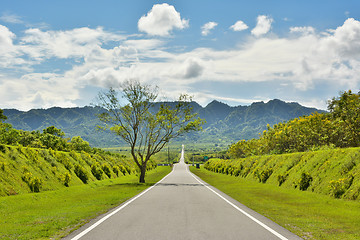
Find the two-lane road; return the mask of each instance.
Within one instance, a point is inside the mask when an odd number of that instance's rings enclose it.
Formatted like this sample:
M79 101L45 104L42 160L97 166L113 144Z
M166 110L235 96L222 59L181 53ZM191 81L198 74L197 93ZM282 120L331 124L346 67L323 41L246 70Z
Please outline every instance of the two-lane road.
M123 204L104 217L86 225L70 235L65 239L126 239L130 240L137 239L177 239L181 240L188 239L201 240L224 239L262 239L266 240L277 239L301 239L295 235L271 221L247 208L241 204L203 182L189 172L188 167L184 162L183 151L180 163L175 165L172 172L156 185L149 190Z

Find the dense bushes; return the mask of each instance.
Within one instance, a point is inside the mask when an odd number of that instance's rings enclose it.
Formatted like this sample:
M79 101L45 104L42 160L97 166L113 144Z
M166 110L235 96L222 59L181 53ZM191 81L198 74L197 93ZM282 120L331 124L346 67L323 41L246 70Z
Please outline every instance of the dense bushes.
M343 147L356 147L360 146L360 94L355 94L350 91L342 93L340 97L331 99L328 106L330 113L314 113L309 116L300 117L289 121L285 123L280 123L276 124L272 127L268 125L266 130L261 134L259 139L254 139L247 141L243 140L231 145L228 151L229 155L233 158L246 157L255 155L272 154L277 154L293 152L302 152L310 150L325 148Z
M0 145L0 182L0 196L19 194L29 192L35 192L58 189L59 188L82 184L98 180L118 177L135 172L135 167L132 161L119 154L106 154L96 153L96 154L84 152L78 153L74 151L66 152L18 146L17 147L4 145ZM150 162L149 167L156 167L156 163Z
M306 152L276 155L271 155L255 156L231 160L211 159L203 166L208 170L215 172L253 180L263 183L272 184L283 187L315 192L330 195L336 198L356 199L360 199L360 148L350 148L346 149L341 149L321 150L313 152Z

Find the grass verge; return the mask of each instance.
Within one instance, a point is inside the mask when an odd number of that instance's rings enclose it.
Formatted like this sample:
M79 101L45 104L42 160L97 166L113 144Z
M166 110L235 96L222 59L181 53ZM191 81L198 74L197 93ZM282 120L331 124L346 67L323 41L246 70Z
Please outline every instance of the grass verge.
M94 182L84 185L75 186L60 190L35 193L4 197L0 197L0 239L40 239L59 238L64 236L76 229L98 215L103 213L129 199L160 180L171 171L171 167L159 167L154 170L149 171L146 178L147 184L138 184L138 177L134 175L130 175L114 179L110 179Z
M287 189L268 184L264 184L234 176L225 175L208 171L203 168L197 170L194 166L189 169L206 182L222 191L243 204L274 221L292 232L305 239L324 239L328 240L335 239L360 239L360 202L334 198L311 192L305 192L294 189Z

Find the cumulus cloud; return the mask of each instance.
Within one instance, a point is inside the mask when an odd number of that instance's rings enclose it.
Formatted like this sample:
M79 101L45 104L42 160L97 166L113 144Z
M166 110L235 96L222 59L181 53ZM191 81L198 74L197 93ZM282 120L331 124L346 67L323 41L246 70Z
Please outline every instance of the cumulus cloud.
M278 86L273 92L281 88L283 92L308 91L320 85L335 89L334 95L342 88L359 88L360 81L360 22L350 17L338 28L318 33L311 27L293 27L289 29L291 37L266 37L250 38L238 46L224 50L217 50L209 48L198 48L189 51L169 48L166 44L166 40L117 35L106 31L101 28L78 28L66 31L49 31L29 28L20 39L6 27L0 25L0 60L11 62L22 61L35 68L25 74L21 72L16 79L14 71L10 76L8 68L0 61L1 70L0 79L0 101L3 107L27 108L55 106L73 106L82 96L83 87L114 87L124 80L135 78L151 84L157 84L168 93L183 92L197 93L205 98L208 88L206 83L201 90L190 85L200 82L215 82L221 85L225 83L240 84L235 86L246 84L261 84L266 83ZM68 69L57 72L52 70L47 73L42 69L36 72L36 65L48 60L50 58L60 61L74 61ZM227 95L216 89L211 91L219 99L231 99L236 102L237 95ZM105 45L109 41L116 41L116 46ZM317 102L316 98L308 101Z
M254 36L258 37L267 33L270 31L273 20L271 17L264 15L259 15L257 18L257 24L255 28L251 30L251 32Z
M203 36L207 36L210 32L213 29L219 24L215 22L209 22L205 24L201 27L202 31L201 33Z
M40 59L54 57L60 58L83 57L89 54L93 49L98 47L103 43L110 41L125 39L124 37L116 34L106 32L100 27L92 29L84 27L82 28L78 28L66 31L45 31L35 28L26 30L25 35L22 39L22 42L28 45L24 49L25 52L34 58Z
M189 21L181 18L180 13L176 11L175 7L166 3L161 4L155 4L152 8L148 13L140 18L138 22L138 30L154 36L169 36L173 29L183 29L189 27Z
M240 21L238 21L233 25L229 28L232 29L234 31L242 31L248 29L248 27L244 22L239 20Z

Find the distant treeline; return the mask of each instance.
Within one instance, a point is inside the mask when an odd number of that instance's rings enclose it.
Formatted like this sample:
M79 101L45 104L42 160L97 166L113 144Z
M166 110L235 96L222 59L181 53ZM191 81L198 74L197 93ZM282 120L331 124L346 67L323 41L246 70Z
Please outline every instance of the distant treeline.
M26 147L43 148L56 150L61 151L82 151L90 153L100 152L103 150L96 148L92 148L87 141L85 141L79 136L75 136L70 139L69 138L65 138L65 134L62 130L52 126L45 128L42 132L38 131L27 131L14 129L11 124L7 123L3 123L2 121L8 118L3 114L3 110L0 109L0 144L3 144L16 146L18 145Z
M259 139L252 139L247 141L243 140L231 145L229 148L228 153L231 158L241 158L254 155L277 154L295 152L301 152L323 148L346 147L356 147L360 146L360 93L354 93L350 90L341 93L339 97L335 97L328 102L328 113L314 113L308 116L299 117L289 121L276 124L272 127L268 125L266 130L261 134Z

